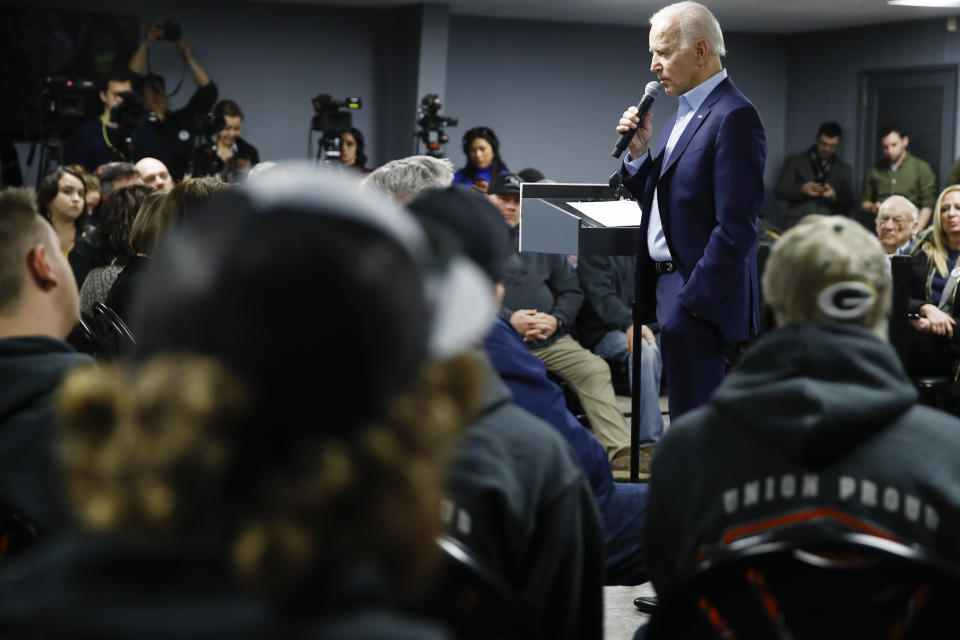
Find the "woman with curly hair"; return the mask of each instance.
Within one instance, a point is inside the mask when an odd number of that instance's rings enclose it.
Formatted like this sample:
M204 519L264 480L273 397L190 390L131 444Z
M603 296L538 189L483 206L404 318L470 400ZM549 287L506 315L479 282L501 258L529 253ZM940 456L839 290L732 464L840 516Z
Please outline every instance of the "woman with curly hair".
M480 291L487 286L432 255L429 242L407 213L339 178L283 172L272 185L231 193L191 218L157 253L143 283L151 293L140 301L136 367L79 373L66 380L61 403L67 426L61 448L67 492L84 532L39 547L10 562L0 576L0 627L24 628L41 637L287 637L308 631L311 638L443 638L435 628L392 612L393 603L422 584L438 558L434 537L440 530L440 477L449 446L472 409L480 371L470 357L449 355L479 339L493 309L454 305L437 290Z

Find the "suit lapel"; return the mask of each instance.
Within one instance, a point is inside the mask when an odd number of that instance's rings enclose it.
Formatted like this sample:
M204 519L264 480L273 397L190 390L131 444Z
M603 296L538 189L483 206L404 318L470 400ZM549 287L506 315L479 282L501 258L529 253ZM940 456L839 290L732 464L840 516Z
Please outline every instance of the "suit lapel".
M662 166L660 173L661 178L666 174L682 155L688 145L699 129L708 118L712 108L722 95L733 86L729 79L724 79L707 97L691 118L674 147L666 164Z

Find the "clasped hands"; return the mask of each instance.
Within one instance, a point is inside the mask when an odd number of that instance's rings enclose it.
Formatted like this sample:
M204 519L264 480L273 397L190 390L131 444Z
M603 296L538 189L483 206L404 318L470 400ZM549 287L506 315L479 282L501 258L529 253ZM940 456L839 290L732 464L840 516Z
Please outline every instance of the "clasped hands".
M557 332L559 325L558 319L553 315L532 309L519 309L511 315L510 322L527 343L532 343L547 339Z
M919 318L915 318L910 320L913 327L920 331L933 334L952 338L953 334L953 329L957 322L951 316L940 309L936 306L928 303L921 306L919 310Z
M835 201L837 197L836 192L830 184L811 181L804 183L801 187L802 193L807 196L817 198L823 198L831 201Z

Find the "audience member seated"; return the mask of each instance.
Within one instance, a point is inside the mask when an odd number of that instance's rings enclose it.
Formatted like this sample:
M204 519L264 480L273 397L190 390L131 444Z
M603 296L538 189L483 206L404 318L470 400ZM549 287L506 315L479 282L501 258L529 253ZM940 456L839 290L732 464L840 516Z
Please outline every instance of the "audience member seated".
M137 162L135 166L144 184L158 191L168 192L173 188L174 182L166 166L160 161L154 158L145 158Z
M711 552L744 537L783 527L819 524L826 539L835 531L863 532L929 548L951 561L960 562L960 468L954 462L960 455L960 420L917 403L918 393L905 374L894 349L885 340L893 290L886 258L875 237L850 218L812 215L782 236L772 249L763 278L763 289L778 327L758 338L714 393L711 402L673 422L655 452L646 527L646 565L657 592L666 602L702 560L710 560Z
M918 208L904 196L894 195L883 201L879 207L876 219L876 233L889 259L894 255L909 255L913 248L918 227Z
M914 329L908 333L908 371L913 375L956 376L960 368L960 355L956 349L960 337L955 330L956 320L960 315L960 298L957 294L960 281L960 263L956 260L960 254L960 185L952 185L942 191L934 207L933 228L914 249L913 254L909 311L916 317L910 321Z
M504 280L505 294L499 315L510 323L535 355L543 361L547 369L567 382L577 394L587 416L594 434L607 452L615 471L628 471L630 433L614 393L609 366L603 359L582 347L570 334L583 300L583 295L575 269L565 256L541 253L519 252L519 202L520 180L515 174L495 175L489 187L489 197L501 212L511 232L512 252Z
M69 168L73 169L81 178L84 184L85 198L85 211L86 219L95 223L99 218L96 214L98 207L102 197L100 183L98 177L90 173L80 165L71 165Z
M175 110L170 110L164 77L150 72L142 78L141 91L144 109L155 114L156 118L150 125L166 152L172 174L176 180L182 179L189 165L193 151L193 137L196 131L196 118L210 112L218 98L218 88L207 73L194 58L190 47L181 31L180 36L175 43L176 49L193 78L196 88L185 107ZM159 40L168 40L163 20L152 22L129 63L129 69L139 75L143 75L147 68L148 49Z
M424 190L446 188L452 184L454 172L449 160L417 155L391 161L373 171L363 179L362 184L371 187L392 198L400 204L409 204Z
M581 344L607 361L627 362L631 389L633 384L633 360L634 330L632 306L635 295L636 257L583 255L578 261L577 269L585 300L579 316ZM664 426L659 401L662 362L659 345L659 337L646 325L641 325L640 430L638 440L640 444L639 472L649 473L654 446L662 437Z
M432 257L418 224L386 199L358 193L355 185L312 174L258 185L213 209L192 212L185 228L158 255L144 284L151 289L139 312L137 365L124 370L91 370L67 379L61 396L67 422L61 452L70 498L83 528L12 558L0 574L0 621L5 637L84 638L369 638L438 640L447 636L432 625L394 612L394 602L416 591L439 561L441 465L472 406L479 373L466 356L435 359L438 344L453 352L479 338L480 324L442 298L430 299L429 279L450 277ZM314 369L318 363L337 363L340 373L318 384L315 376L290 374ZM265 299L295 303L289 314ZM330 314L331 299L343 313ZM492 314L489 302L480 317Z
M125 267L132 254L130 244L131 226L141 206L155 191L144 185L132 185L115 190L104 201L102 208L102 218L100 223L89 236L82 241L90 246L91 255L90 270L83 278L77 276L78 282L82 282L80 289L81 311L86 314L92 314L94 305L98 302L105 303L109 292L118 275ZM157 194L150 206L157 206L164 195Z
M829 121L821 124L814 144L804 152L789 156L784 163L775 191L776 198L785 201L787 207L781 226L784 231L794 226L805 216L812 213L850 215L854 201L851 167L836 154L841 141L842 127L836 122Z
M112 191L121 187L136 184L144 184L142 177L136 168L135 164L127 162L112 162L98 168L98 174L101 186L102 197L108 196Z
M467 158L467 165L455 172L454 183L471 186L481 192L486 194L492 176L510 171L499 154L500 143L495 133L487 127L480 126L470 129L464 135L462 141L463 151Z
M40 213L49 221L58 235L60 248L66 257L74 247L78 238L86 231L85 200L85 186L80 174L67 167L59 167L41 179L37 192L37 202Z
M449 472L449 503L443 511L451 534L460 540L517 591L530 624L543 638L602 638L603 534L590 486L568 444L548 424L515 405L510 391L484 357L487 382L481 405L454 457ZM479 294L491 302L503 297L502 277L509 252L509 234L497 210L480 195L457 186L441 191L427 191L409 207L441 244L457 244L497 283ZM638 544L643 526L630 531L637 557L624 559L626 563L641 564ZM510 327L522 355L540 364L539 374L546 380L542 365L525 347ZM602 447L594 442L601 463L611 474ZM637 524L629 512L616 516ZM579 432L590 435L574 421Z
M520 177L523 182L538 182L543 181L546 179L543 173L537 169L530 167L519 171L517 175Z
M498 316L484 339L484 349L494 369L512 393L513 402L549 424L569 443L587 476L602 517L604 532L605 566L605 584L635 585L645 581L642 547L647 484L615 483L603 447L566 407L563 391L549 379L543 362L531 353L519 335L508 322ZM409 207L429 229L437 226L454 234L465 252L484 269L500 293L509 251L509 236L499 213L479 195L460 186L440 191L427 191Z
M221 100L214 108L214 115L224 118L225 127L215 135L216 147L216 154L215 165L211 167L199 167L194 175L216 174L221 180L229 182L238 182L245 176L247 171L259 162L259 155L255 147L240 137L244 119L244 115L237 103L232 100Z
M70 268L61 250L59 238L50 224L39 215L32 190L11 188L0 192L0 380L4 381L0 387L0 502L15 511L43 532L64 529L69 523L68 511L62 495L60 476L52 456L53 437L58 428L54 416L53 395L67 369L92 361L87 356L77 353L64 341L80 317L77 288Z
M133 96L133 83L137 78L128 69L111 71L99 83L99 96L104 105L102 114L79 125L65 142L64 153L65 164L80 164L91 173L96 173L97 168L104 164L116 161L134 162L144 157L156 157L166 162L167 156L160 142L150 127L142 124L131 127L117 112L117 108L124 104L125 96Z
M351 167L363 173L368 173L373 170L366 167L367 157L365 153L365 142L363 134L356 128L351 127L341 132L341 139L340 160L343 165Z
M144 272L148 266L151 258L166 235L185 220L187 209L195 210L208 202L227 188L224 184L213 178L192 178L179 183L169 194L146 201L137 213L130 230L130 245L132 254L112 285L106 298L106 305L129 324L130 312Z
M928 162L908 152L909 139L904 128L897 123L889 123L881 126L878 134L884 157L867 170L863 184L861 210L872 218L878 213L880 203L892 195L902 195L918 207L918 229L923 230L930 221L936 193L936 177Z

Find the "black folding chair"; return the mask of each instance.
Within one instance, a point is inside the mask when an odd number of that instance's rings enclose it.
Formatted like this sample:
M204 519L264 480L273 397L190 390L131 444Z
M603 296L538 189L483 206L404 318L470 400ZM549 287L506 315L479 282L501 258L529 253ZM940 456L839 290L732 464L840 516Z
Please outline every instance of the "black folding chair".
M646 632L650 640L669 638L704 639L736 638L755 640L775 639L924 638L951 638L960 636L957 612L960 601L960 571L928 550L861 533L820 528L810 525L743 539L710 554L708 558L675 594L662 597Z
M415 609L417 613L442 622L461 640L530 640L540 637L522 610L518 596L499 574L492 571L463 544L448 536L439 536L436 541L443 553L443 563L435 581Z

